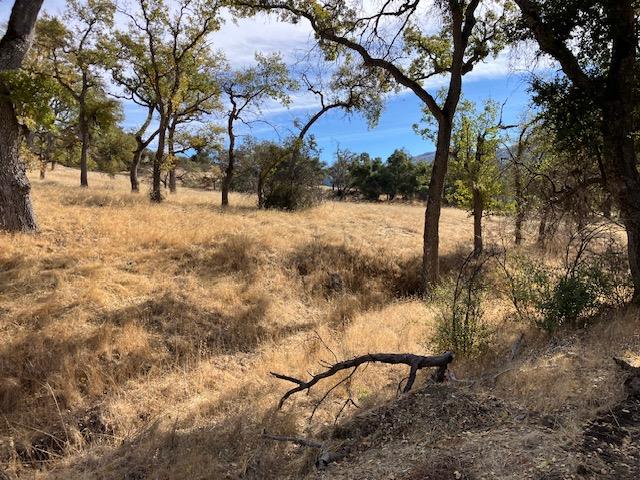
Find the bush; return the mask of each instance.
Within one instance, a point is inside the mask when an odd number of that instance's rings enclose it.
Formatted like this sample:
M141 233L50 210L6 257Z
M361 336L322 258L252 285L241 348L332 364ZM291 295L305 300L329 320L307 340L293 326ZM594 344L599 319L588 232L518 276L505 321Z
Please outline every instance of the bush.
M573 328L582 327L592 318L605 308L613 308L621 306L629 300L632 290L632 286L627 263L621 247L610 232L604 231L602 227L592 227L571 237L566 248L565 263L560 267L552 268L542 262L519 256L505 258L502 265L507 281L509 297L520 319L531 322L548 333L553 333L563 327Z
M265 180L264 191L264 207L293 211L310 207L319 202L322 198L320 186L324 175L323 163L308 148L297 152L295 151L276 166L272 174Z
M436 331L432 340L433 346L442 351L447 350L454 351L457 355L470 356L485 351L488 346L490 333L484 318L484 303L490 282L485 273L485 265L490 256L482 258L475 258L470 255L465 261L457 277L442 284L435 289L433 299L439 314L436 319Z

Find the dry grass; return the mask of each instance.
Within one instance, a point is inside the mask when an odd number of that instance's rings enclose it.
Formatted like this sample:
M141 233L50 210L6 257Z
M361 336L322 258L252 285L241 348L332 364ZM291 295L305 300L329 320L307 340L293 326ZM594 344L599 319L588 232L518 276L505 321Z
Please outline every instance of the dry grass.
M285 433L305 429L305 415L317 394L296 398L282 413L272 410L284 387L269 377L269 370L304 375L321 361L374 351L425 351L424 341L432 327L433 313L424 302L411 296L417 289L424 208L405 205L330 203L297 214L254 210L252 197L233 195L230 210L219 210L219 193L183 190L160 205L150 205L145 195L130 195L125 179L92 174L90 190L77 188L77 172L58 167L45 182L34 180L34 201L41 232L37 235L0 235L0 463L22 477L63 478L282 478L296 469L286 446L266 443L259 438L263 429ZM586 380L602 358L618 348L630 325L637 329L637 314L614 323L625 331L605 330L601 336L583 340L576 357L586 357L578 367L569 360L538 354L547 340L531 340L530 356L508 382L502 377L499 390L517 399L542 398L537 386L545 384L544 397L556 395L559 403L575 395L585 400L574 404L578 410L602 393L605 402L620 391L584 391ZM444 211L440 237L445 269L453 267L472 240L471 224L465 212L449 209ZM394 395L403 371L371 367L351 386L356 400L364 407ZM332 422L340 403L331 399L314 425ZM489 237L500 237L508 228L503 221L488 221ZM562 386L557 380L577 369L585 372ZM515 327L507 325L503 339L506 345ZM460 364L460 372L473 372L472 366ZM605 379L600 384L609 389L613 383ZM488 369L497 358L487 359Z

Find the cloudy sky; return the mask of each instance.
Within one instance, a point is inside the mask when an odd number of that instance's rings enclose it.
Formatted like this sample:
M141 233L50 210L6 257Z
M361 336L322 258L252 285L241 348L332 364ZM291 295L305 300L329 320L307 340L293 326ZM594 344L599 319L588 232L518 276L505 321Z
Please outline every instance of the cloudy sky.
M373 156L387 157L395 148L405 148L412 154L417 155L434 149L433 145L413 132L412 125L422 118L421 102L410 92L396 94L389 98L377 128L369 130L364 120L358 116L346 118L339 112L328 114L319 121L312 130L322 151L323 160L330 162L337 147L350 149L355 152L368 152ZM213 35L213 44L215 48L223 50L232 66L248 65L253 60L256 50L264 53L281 52L286 60L298 58L312 46L311 28L304 22L294 25L282 23L273 18L263 15L252 19L243 19L237 22L227 21L220 30ZM464 97L479 103L489 98L506 103L504 117L507 122L515 122L528 106L527 82L532 68L530 55L506 51L496 59L480 65L464 79ZM294 96L294 100L289 110L274 106L263 111L264 117L279 131L275 133L272 127L258 124L251 133L260 138L275 138L290 132L295 118L304 118L315 109L307 95ZM144 115L135 105L125 105L125 127L133 129ZM61 13L65 4L65 0L45 0L43 9L52 14ZM8 19L13 0L0 0L0 21ZM432 85L434 94L442 80L436 79Z

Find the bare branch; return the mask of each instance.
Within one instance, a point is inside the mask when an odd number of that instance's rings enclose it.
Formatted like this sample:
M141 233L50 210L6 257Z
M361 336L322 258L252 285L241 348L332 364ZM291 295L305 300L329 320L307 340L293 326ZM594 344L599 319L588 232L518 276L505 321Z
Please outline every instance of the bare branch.
M278 408L282 408L285 401L294 394L310 389L322 380L330 377L341 371L351 369L356 369L363 364L372 363L383 363L393 365L398 365L403 364L409 366L411 370L408 382L403 391L408 392L414 383L417 370L433 367L439 367L442 372L439 378L443 377L447 367L453 360L454 358L453 352L447 352L438 356L425 356L410 354L393 354L385 353L369 354L353 358L353 359L336 363L323 372L312 376L310 380L306 381L274 372L270 372L272 376L298 385L285 393L279 402ZM347 379L351 377L354 372L351 372ZM341 382L335 386L331 390L337 387Z

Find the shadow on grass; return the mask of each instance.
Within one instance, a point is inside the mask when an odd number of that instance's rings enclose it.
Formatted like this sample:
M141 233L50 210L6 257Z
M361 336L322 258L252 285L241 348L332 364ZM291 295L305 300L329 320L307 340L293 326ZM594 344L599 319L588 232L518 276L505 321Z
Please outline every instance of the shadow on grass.
M373 248L367 251L344 245L336 245L313 241L296 250L286 262L291 269L296 271L309 291L315 294L329 296L339 293L366 295L376 291L383 292L390 298L403 298L422 294L422 255L416 255L405 257L390 256L384 250ZM462 248L440 256L441 275L446 275L456 270L461 265L468 253Z

